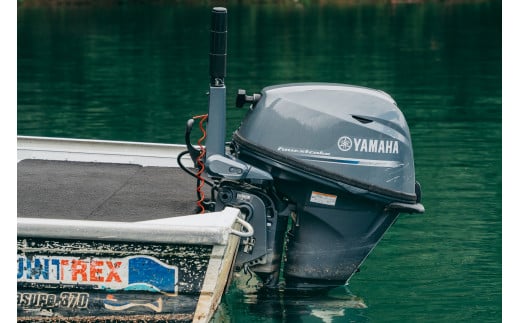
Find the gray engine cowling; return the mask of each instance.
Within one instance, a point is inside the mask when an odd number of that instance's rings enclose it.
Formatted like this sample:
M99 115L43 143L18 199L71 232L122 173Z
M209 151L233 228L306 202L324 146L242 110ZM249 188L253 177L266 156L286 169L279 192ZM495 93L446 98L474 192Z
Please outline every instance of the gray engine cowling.
M304 83L273 86L265 88L262 92L261 98L244 119L239 129L234 133L234 139L240 146L265 156L315 175L341 183L345 189L357 194L364 193L387 200L413 204L417 202L412 144L407 123L403 115L392 98L384 92L362 87L339 84Z

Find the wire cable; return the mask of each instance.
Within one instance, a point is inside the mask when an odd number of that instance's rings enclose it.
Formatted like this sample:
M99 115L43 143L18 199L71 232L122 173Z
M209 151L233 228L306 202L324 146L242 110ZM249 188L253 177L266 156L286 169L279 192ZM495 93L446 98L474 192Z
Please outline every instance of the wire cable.
M205 208L203 204L205 195L203 191L203 187L205 183L205 180L202 175L204 173L205 167L203 160L204 160L206 154L206 150L202 143L205 139L207 134L204 128L204 123L208 117L208 113L203 115L199 115L192 118L195 119L200 119L199 123L199 127L202 133L202 135L197 142L199 146L200 153L196 160L196 164L198 165L198 171L196 174L197 180L198 178L197 185L197 194L199 198L197 204L200 209L200 213L205 213Z

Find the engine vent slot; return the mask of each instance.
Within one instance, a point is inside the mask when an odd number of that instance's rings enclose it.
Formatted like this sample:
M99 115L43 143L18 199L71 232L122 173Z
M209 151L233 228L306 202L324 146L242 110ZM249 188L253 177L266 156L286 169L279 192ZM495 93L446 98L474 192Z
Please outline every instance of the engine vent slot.
M365 124L373 122L373 120L372 120L358 116L352 115L353 118L362 123Z

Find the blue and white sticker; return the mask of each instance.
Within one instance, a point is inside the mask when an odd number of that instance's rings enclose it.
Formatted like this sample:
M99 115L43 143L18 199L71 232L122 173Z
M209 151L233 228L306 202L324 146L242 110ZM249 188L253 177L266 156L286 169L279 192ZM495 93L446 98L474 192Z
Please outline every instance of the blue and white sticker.
M18 269L17 278L18 282L51 284L49 285L75 285L88 287L94 289L100 289L112 291L127 290L157 292L169 294L177 294L178 267L163 263L154 257L138 255L121 258L101 258L95 257L83 258L67 256L55 256L37 255L29 257L22 255L18 255Z

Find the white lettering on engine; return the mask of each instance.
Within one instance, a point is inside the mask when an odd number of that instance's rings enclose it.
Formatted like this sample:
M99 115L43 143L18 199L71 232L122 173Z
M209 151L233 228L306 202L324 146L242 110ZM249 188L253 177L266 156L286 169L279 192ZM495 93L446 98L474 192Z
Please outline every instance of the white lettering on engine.
M395 140L382 140L374 139L354 138L354 151L359 152L377 153L384 154L399 154L399 142Z

